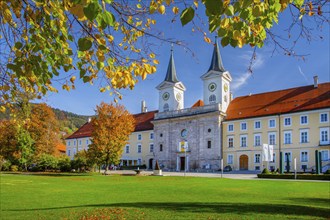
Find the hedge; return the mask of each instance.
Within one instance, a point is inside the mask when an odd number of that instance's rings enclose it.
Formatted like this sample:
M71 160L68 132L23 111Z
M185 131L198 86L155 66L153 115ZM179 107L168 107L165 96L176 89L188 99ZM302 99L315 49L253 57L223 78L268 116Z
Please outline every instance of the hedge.
M122 166L121 165L120 170L134 170L139 168L140 169L146 169L146 165L137 165L135 166Z
M312 180L325 180L330 181L330 175L328 174L297 174L297 179ZM258 178L262 178L277 179L294 179L294 174L257 174Z

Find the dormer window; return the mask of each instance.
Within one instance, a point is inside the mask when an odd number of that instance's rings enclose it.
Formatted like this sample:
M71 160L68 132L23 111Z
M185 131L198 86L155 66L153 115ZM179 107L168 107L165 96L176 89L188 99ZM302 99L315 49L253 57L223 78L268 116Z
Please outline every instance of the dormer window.
M216 96L213 94L209 96L209 103L211 104L215 104L216 102Z

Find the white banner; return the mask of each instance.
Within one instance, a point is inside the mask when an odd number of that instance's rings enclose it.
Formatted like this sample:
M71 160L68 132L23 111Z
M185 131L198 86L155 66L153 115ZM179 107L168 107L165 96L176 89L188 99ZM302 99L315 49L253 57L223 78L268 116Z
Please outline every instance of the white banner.
M264 161L269 161L269 155L268 144L263 144L262 159Z
M262 161L273 161L274 157L273 159L273 151L274 147L273 145L263 144L262 159Z

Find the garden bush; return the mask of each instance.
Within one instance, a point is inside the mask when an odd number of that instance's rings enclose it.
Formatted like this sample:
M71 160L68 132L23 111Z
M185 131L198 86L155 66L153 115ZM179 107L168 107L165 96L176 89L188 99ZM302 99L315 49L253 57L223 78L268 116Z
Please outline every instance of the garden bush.
M312 180L330 180L330 175L328 174L297 174L297 179ZM257 174L258 178L279 179L295 179L294 174Z
M2 165L2 171L10 171L11 169L11 167L12 163L8 160L6 160Z
M11 165L10 167L10 171L15 172L19 171L19 167L16 165Z
M43 171L50 170L54 170L58 169L58 160L55 156L48 154L41 154L36 160L36 165L39 170Z
M59 168L61 172L67 172L71 171L71 161L69 157L67 156L62 156L58 158L58 168Z
M262 172L262 174L271 174L271 172L266 168L264 168Z

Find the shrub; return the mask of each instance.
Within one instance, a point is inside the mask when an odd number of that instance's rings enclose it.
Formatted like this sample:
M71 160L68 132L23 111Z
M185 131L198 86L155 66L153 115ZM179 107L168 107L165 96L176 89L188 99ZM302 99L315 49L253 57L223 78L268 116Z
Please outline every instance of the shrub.
M321 174L298 174L297 177L297 179L312 180L325 180L329 181L330 179L330 175L326 174L325 175ZM279 179L294 179L294 174L257 174L258 178Z
M278 167L275 172L275 173L279 174L277 173L280 173L280 169Z
M264 168L262 172L262 174L271 174L271 172L266 168Z
M38 169L43 171L50 170L55 170L59 167L57 167L58 163L58 159L54 156L49 154L41 154L37 159L36 161Z
M58 168L59 168L61 172L67 172L71 171L71 162L69 157L67 156L62 156L58 158Z
M2 165L2 171L10 171L11 169L11 167L12 163L8 160L6 160Z
M12 165L11 164L10 169L12 172L17 172L18 170L18 166L16 165Z
M324 173L326 174L330 174L330 169L329 169Z

